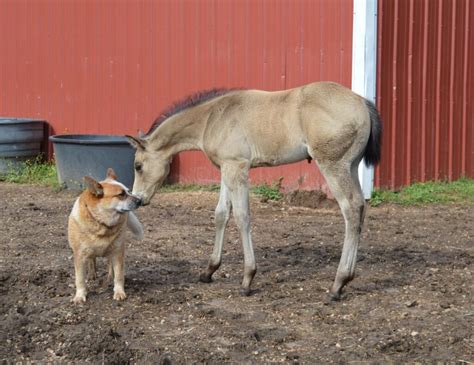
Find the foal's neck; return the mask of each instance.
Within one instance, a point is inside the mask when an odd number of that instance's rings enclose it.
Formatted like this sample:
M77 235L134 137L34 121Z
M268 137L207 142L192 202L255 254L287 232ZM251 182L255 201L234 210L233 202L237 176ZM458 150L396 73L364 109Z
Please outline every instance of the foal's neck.
M199 107L194 107L172 116L165 120L150 136L150 143L154 149L163 153L169 154L170 157L179 152L191 150L202 150L202 138L205 126L205 118L199 111Z

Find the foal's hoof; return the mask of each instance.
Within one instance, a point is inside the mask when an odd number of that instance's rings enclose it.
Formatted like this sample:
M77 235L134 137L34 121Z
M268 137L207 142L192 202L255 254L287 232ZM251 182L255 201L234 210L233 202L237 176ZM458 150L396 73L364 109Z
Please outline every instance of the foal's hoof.
M203 283L210 283L214 280L212 280L212 275L208 275L207 273L201 273L199 277L199 281Z
M340 301L341 297L341 293L340 292L336 292L334 293L330 293L329 296L330 301L334 302L336 301Z
M252 294L252 290L249 288L241 288L240 291L240 295L243 296L247 296L247 297L251 295Z

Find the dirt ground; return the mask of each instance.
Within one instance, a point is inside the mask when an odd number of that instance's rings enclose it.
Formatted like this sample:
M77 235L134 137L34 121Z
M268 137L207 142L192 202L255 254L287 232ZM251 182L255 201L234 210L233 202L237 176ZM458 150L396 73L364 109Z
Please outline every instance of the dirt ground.
M222 265L211 284L199 283L197 279L211 252L214 236L213 213L218 193L177 193L157 194L151 205L136 211L147 231L143 242L130 242L127 249L125 287L128 297L124 302L112 301L112 287L103 288L101 282L106 273L106 261L99 261L100 276L97 282L89 283L88 303L79 307L70 303L74 290L73 266L66 234L67 217L77 193L69 191L54 192L45 187L0 183L0 362L48 361L58 363L184 363L237 364L292 363L361 363L366 364L446 362L464 364L474 360L474 307L473 303L474 205L455 205L412 208L385 206L369 209L361 245L356 278L347 287L341 302L330 302L326 300L339 260L344 228L342 217L334 203L315 209L294 206L287 203L262 202L258 197L252 197L253 235L258 270L250 297L240 297L239 291L243 270L242 251L235 224L229 223Z

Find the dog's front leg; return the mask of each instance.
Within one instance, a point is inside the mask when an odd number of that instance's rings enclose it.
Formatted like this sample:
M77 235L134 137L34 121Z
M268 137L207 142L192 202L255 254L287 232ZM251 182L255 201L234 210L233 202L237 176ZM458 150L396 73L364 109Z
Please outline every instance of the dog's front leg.
M114 294L113 299L118 300L125 300L126 296L124 289L124 254L125 248L123 242L118 249L112 253L110 259L112 264L114 277Z
M85 279L86 261L87 259L83 257L80 253L76 252L74 254L75 277L76 289L76 293L72 301L77 304L86 302L86 286Z

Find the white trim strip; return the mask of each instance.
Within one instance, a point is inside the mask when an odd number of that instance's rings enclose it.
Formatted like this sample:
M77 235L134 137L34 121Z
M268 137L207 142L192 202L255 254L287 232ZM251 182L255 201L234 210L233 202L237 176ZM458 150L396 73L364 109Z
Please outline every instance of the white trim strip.
M371 101L375 102L376 88L377 43L377 0L354 0L353 5L354 9L353 14L353 31L352 54L352 90ZM370 198L373 190L374 182L374 167L365 167L364 160L359 166L359 177L365 199Z

